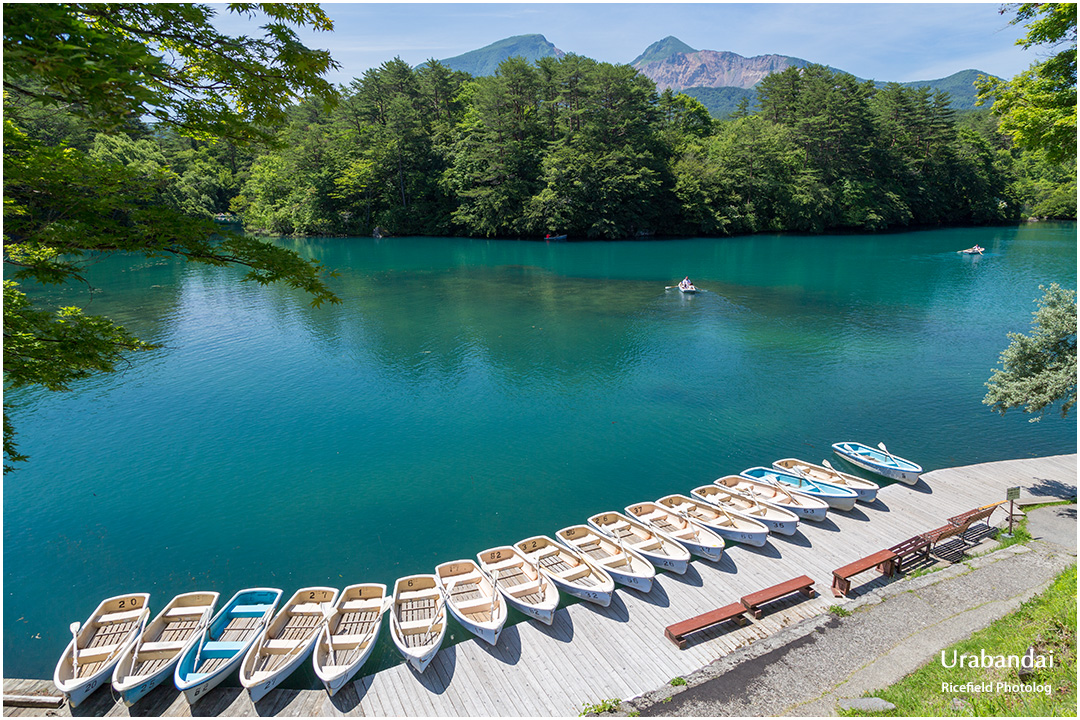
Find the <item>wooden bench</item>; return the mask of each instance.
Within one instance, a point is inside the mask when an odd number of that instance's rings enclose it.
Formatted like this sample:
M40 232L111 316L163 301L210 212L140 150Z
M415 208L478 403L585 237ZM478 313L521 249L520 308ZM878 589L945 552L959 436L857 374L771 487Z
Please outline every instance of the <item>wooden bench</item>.
M850 578L872 568L877 567L883 575L891 577L896 573L897 554L891 550L882 550L833 571L832 590L835 597L847 596L850 589Z
M732 603L732 604L710 611L684 621L670 625L665 630L665 636L680 649L685 648L687 641L686 637L690 634L718 624L728 620L733 620L740 625L744 625L747 621L743 615L745 609L742 603Z
M748 612L752 613L755 618L759 618L763 615L759 606L798 591L810 598L815 597L816 592L813 588L813 580L807 576L803 575L793 579L756 592L743 597L741 602Z
M894 569L895 572L902 572L905 559L919 552L924 560L929 557L930 545L929 541L922 535L916 535L888 549L895 554Z
M953 517L948 518L947 522L954 525L963 527L965 531L972 525L981 521L985 521L989 526L989 518L998 507L1006 501L1002 501L994 504L982 506Z

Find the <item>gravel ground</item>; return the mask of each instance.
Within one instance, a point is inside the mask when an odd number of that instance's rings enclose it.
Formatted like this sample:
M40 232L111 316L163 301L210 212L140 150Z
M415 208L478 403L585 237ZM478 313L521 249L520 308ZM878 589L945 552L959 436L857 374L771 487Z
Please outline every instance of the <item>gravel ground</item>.
M838 701L890 685L932 659L943 649L1002 617L1045 588L1060 572L1076 562L1076 505L1041 508L1030 512L1028 528L1035 540L1026 546L1014 546L957 563L923 576L890 584L844 607L853 611L850 616L825 615L795 625L738 651L687 677L688 685L680 688L665 687L622 704L619 715L637 712L642 716L835 716Z

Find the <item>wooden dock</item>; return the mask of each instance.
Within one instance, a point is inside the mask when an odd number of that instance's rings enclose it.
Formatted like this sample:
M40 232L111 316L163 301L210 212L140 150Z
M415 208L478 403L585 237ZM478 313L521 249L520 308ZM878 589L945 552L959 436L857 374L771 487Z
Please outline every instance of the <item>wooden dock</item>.
M1067 498L1076 496L1077 458L1076 454L981 464L928 472L916 487L896 484L883 488L875 505L858 504L852 512L831 512L824 523L803 523L792 537L772 536L764 548L729 547L718 564L695 559L685 576L660 574L648 595L620 588L608 609L582 602L558 611L552 627L528 621L505 629L496 648L472 639L442 650L425 673L419 676L404 664L358 679L330 699L323 690L275 690L255 706L239 687L219 687L196 705L194 715L263 716L560 716L578 716L584 705L612 698L627 699L658 688L781 628L827 611L827 607L852 601L834 597L829 590L834 569L945 523L946 518L1005 497L1007 487L1021 486L1023 497ZM803 574L814 578L819 595L811 600L796 595L765 607L765 616L742 627L719 626L696 634L682 651L664 638L665 626L738 600L742 596ZM192 710L173 687L159 687L130 709L113 699L108 690L99 691L75 710L77 715L118 716L192 716ZM4 680L4 694L56 694L49 680ZM867 573L856 580L853 599L891 580ZM5 707L4 715L73 715L66 704L58 710Z

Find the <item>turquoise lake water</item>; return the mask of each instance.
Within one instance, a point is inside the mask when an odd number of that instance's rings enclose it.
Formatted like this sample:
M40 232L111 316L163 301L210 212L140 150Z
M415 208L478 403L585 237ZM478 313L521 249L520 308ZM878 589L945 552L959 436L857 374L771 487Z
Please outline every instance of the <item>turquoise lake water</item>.
M1039 224L1016 228L956 229L873 236L767 236L618 243L542 243L435 238L284 240L285 244L341 272L330 284L344 302L314 310L300 291L235 282L240 272L160 259L105 258L90 268L93 301L81 287L37 296L110 316L164 348L138 356L119 373L79 383L71 393L9 392L21 450L32 458L4 480L4 672L7 677L50 677L73 620L83 620L103 596L148 590L155 612L176 593L212 588L226 597L247 586L297 587L392 580L497 545L582 522L591 514L705 484L717 477L792 455L819 463L838 440L884 443L927 469L1076 451L1076 415L1033 423L1019 410L999 417L980 402L1009 332L1028 332L1041 283L1076 287L1077 225ZM385 632L368 669L400 661ZM691 297L666 289L688 273L703 292ZM956 254L977 242L988 249L981 258ZM290 686L315 685L309 669Z

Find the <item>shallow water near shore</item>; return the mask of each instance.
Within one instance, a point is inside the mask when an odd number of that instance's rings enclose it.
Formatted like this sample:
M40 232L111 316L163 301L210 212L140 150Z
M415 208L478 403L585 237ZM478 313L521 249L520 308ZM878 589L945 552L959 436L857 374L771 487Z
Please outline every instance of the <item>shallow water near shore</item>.
M385 582L499 545L585 521L589 515L709 483L716 477L792 456L819 463L837 440L879 441L928 469L1076 451L1076 421L1053 414L1034 424L1019 410L999 417L980 402L1009 332L1028 332L1040 285L1076 286L1077 225L1069 223L863 236L767 236L616 243L546 243L435 238L281 240L340 273L330 284L343 303L314 309L298 290L236 282L240 271L189 265L166 258L103 258L89 269L93 300L79 287L34 296L112 317L163 348L137 357L119 373L78 383L70 393L9 392L21 450L32 458L4 481L4 670L6 677L48 677L68 638L68 623L85 618L103 596L148 590L155 612L180 591L219 590L224 601L240 588ZM386 634L365 671L400 661ZM693 296L665 289L689 273L701 292ZM983 257L956 254L977 243L988 249ZM308 669L288 686L314 682Z

